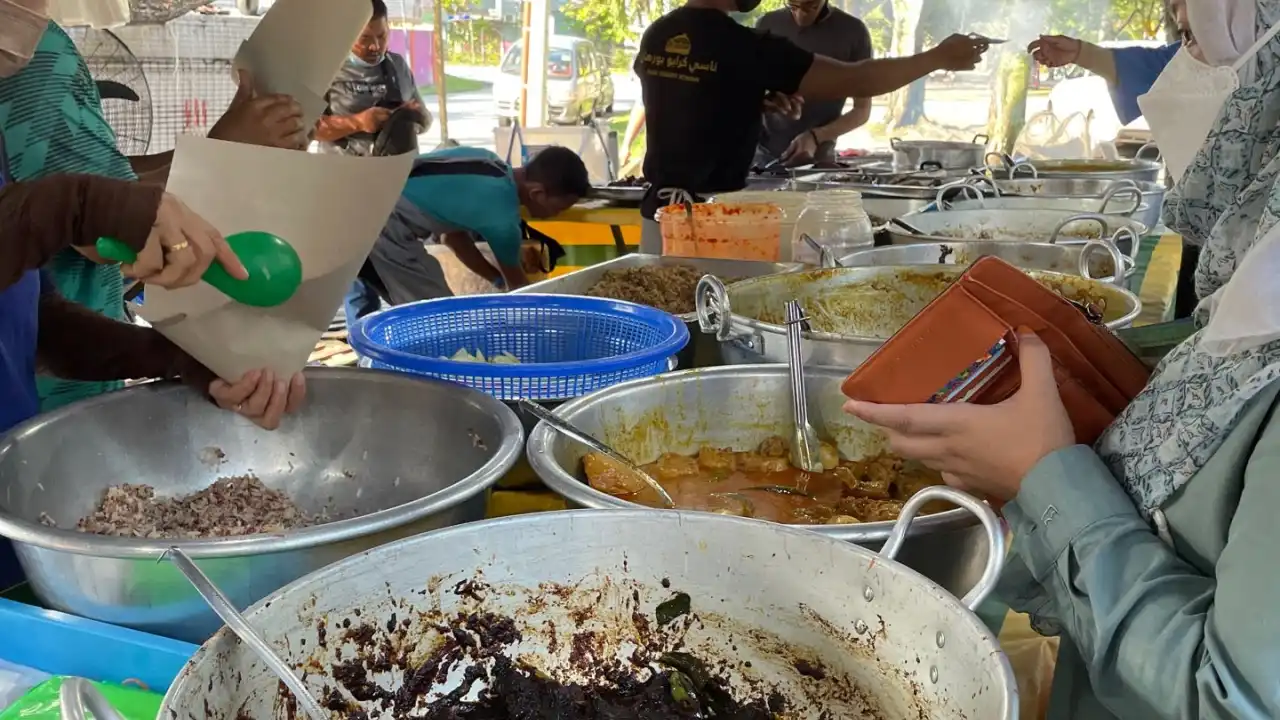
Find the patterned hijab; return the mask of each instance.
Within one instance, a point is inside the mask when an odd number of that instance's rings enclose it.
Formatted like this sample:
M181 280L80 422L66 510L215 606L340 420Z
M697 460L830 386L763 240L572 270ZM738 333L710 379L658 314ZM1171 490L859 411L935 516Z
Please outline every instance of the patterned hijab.
M1270 226L1258 227L1273 186L1280 175L1280 39L1278 35L1258 51L1253 63L1253 80L1233 93L1191 166L1166 198L1162 216L1166 225L1189 241L1203 247L1195 278L1197 294L1202 300L1223 286L1248 249ZM1280 0L1257 0L1255 37L1259 37L1280 20Z
M1274 314L1268 303L1216 302L1250 248L1269 234L1280 218L1280 37L1263 46L1256 57L1256 80L1234 92L1193 164L1166 201L1163 218L1168 226L1204 248L1196 275L1196 291L1203 301L1197 311L1197 321L1219 330L1224 320L1252 312ZM1258 394L1280 378L1280 339L1264 339L1223 352L1224 343L1207 342L1203 328L1172 351L1157 367L1149 383L1097 442L1095 449L1144 514L1152 515L1198 472L1223 443L1245 409ZM1257 34L1261 34L1280 19L1280 0L1260 0L1257 9ZM1236 283L1256 282L1257 272L1242 272ZM1248 261L1253 265L1270 260L1256 253ZM1267 242L1264 255L1280 243Z

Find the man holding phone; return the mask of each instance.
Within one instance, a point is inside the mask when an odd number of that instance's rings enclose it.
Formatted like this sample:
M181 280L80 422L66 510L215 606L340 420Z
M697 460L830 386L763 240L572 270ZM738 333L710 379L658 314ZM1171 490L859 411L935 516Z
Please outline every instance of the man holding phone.
M411 69L403 56L388 51L389 34L388 11L384 0L371 0L372 15L326 94L327 109L316 125L314 136L323 152L361 156L397 155L409 152L419 153L417 136L430 127L431 117L424 105Z

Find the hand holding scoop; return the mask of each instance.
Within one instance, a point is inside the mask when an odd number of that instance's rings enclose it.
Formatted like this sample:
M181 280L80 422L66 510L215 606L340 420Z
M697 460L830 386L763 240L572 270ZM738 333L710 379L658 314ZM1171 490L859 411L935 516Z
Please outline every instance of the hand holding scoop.
M292 246L281 238L268 233L257 231L247 231L227 236L225 240L249 273L246 280L235 279L218 263L211 264L203 275L203 280L237 302L253 307L275 307L290 299L302 283L302 270L300 258ZM123 243L113 238L100 238L96 244L96 251L106 259L127 264L137 260L137 253Z

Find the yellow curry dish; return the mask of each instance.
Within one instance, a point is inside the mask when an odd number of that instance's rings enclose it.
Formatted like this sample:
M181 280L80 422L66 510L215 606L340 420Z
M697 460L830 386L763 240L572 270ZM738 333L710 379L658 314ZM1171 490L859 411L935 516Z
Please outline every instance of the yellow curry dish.
M859 460L841 459L834 445L822 442L819 454L825 470L819 473L807 472L790 465L788 441L777 436L768 438L752 450L742 451L705 445L694 455L664 453L654 462L640 466L673 498L677 508L762 519L781 523L807 525L868 523L896 520L906 500L923 488L942 484L941 474L887 453ZM591 487L619 498L655 508L663 506L656 493L640 478L604 455L590 453L584 457L585 478ZM924 514L948 509L945 502L924 507Z

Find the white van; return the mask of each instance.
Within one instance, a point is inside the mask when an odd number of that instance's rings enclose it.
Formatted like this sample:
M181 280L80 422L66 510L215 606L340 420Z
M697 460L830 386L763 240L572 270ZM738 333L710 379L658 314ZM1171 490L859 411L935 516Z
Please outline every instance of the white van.
M602 62L592 43L585 39L566 36L553 36L549 39L546 88L547 98L547 119L550 124L569 124L586 123L593 117L612 109L612 82L607 67L596 67ZM493 89L495 112L499 125L508 126L518 117L521 88L522 42L518 41L509 48L501 63L499 73Z

